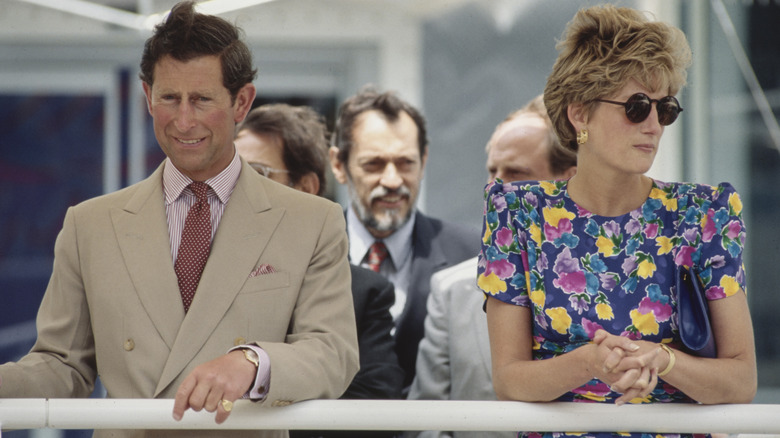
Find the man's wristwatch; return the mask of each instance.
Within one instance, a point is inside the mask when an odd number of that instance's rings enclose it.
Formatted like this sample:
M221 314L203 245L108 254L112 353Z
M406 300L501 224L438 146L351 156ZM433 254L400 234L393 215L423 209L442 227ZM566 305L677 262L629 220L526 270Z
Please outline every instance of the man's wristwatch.
M253 363L256 368L259 368L259 357L258 355L253 349L249 348L243 348L242 350L246 359L252 363Z

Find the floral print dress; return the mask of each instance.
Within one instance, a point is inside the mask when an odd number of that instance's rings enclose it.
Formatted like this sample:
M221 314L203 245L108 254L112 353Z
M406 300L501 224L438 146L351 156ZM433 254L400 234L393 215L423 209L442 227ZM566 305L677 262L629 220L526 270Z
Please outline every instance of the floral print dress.
M618 217L604 217L593 214L578 206L567 194L567 181L553 181L504 183L497 179L485 188L485 218L477 282L483 293L508 303L531 308L533 313L533 356L535 360L549 359L589 343L598 329L633 339L669 343L679 342L675 296L673 290L677 266L696 267L705 286L707 300L715 300L729 296L746 287L742 257L745 234L740 197L728 182L715 186L654 181L649 197L640 208ZM597 378L561 396L557 401L613 403L620 396ZM674 402L694 402L685 394L660 379L657 387L645 399L634 399L631 403ZM609 434L572 434L576 436L613 436ZM650 434L632 434L637 437L658 435ZM522 436L542 436L533 432ZM567 436L558 433L545 436Z

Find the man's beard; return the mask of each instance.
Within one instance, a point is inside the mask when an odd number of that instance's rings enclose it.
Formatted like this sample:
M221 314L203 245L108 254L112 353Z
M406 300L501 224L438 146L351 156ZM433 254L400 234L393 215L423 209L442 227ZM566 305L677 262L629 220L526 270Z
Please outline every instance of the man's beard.
M376 230L380 232L394 232L403 226L410 219L414 209L411 197L411 192L407 186L403 185L397 190L391 191L382 186L378 186L371 191L368 201L369 207L363 204L354 188L354 184L350 179L348 187L351 202L358 217L366 228ZM408 198L411 206L403 217L398 209L385 209L381 218L377 218L373 213L370 207L374 200L389 195L393 195L404 196Z

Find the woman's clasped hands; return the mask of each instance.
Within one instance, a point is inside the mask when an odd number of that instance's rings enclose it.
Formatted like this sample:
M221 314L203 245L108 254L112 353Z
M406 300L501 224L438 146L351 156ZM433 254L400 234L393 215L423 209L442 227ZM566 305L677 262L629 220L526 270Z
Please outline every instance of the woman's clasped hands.
M589 363L590 370L595 377L609 385L612 390L623 395L616 400L615 404L622 405L636 398L644 398L651 393L658 383L658 370L662 368L668 359L658 344L645 341L635 341L626 337L614 335L602 330L598 330L593 337L594 352Z

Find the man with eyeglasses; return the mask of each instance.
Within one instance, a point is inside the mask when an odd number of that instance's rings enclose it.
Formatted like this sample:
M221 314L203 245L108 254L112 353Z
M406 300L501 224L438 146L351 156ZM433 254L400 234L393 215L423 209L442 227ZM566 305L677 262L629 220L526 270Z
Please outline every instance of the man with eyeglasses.
M327 140L326 127L320 115L310 107L283 104L269 104L253 109L239 127L235 142L238 153L256 170L270 179L310 194L321 196L326 192ZM397 399L401 397L401 387L404 375L398 363L391 332L393 325L390 309L394 301L393 284L379 274L358 266L350 265L352 277L352 290L357 330L360 361L360 369L341 399ZM359 431L348 433L344 431L290 431L293 438L314 437L325 437L366 436ZM386 432L372 431L371 436L393 435Z

